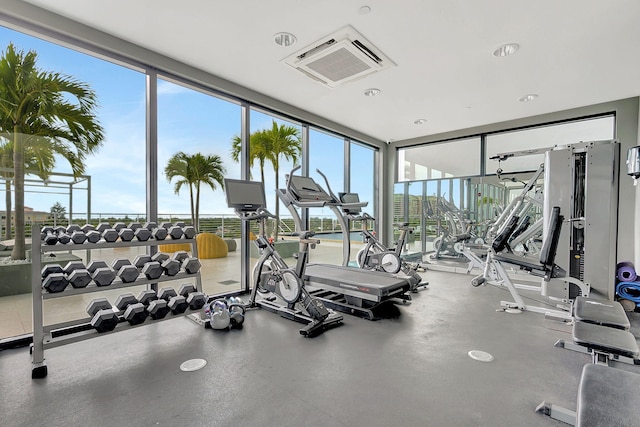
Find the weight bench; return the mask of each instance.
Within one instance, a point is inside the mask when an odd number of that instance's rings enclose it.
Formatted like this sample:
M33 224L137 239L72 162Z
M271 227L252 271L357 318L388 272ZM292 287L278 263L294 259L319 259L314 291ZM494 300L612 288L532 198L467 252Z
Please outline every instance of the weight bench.
M500 253L506 249L511 252L508 241L510 237L518 227L519 217L513 216L498 236L494 241L488 253L483 275L471 281L476 286L482 283L492 276L509 289L514 302L501 301L501 306L506 309L514 309L538 312L557 319L567 321L572 320L569 306L562 310L556 310L544 307L527 306L518 292L516 288L538 291L544 296L558 300L563 303L571 303L569 288L570 284L578 286L581 295L588 296L590 287L581 281L567 275L566 271L555 263L555 258L558 246L562 225L564 218L560 213L560 207L553 207L547 235L540 253L539 262L509 253ZM542 286L516 285L512 282L502 263L516 265L533 275L542 276ZM566 295L562 298L555 298L548 295L547 289L553 278L563 282Z
M608 365L613 361L636 365L640 364L640 352L635 338L629 330L630 323L621 305L617 302L604 301L586 298L577 297L573 305L574 323L572 333L572 343L564 340L558 340L553 346L592 355L594 364L603 364Z
M576 408L576 412L554 405L543 402L536 408L536 412L540 412L560 421L580 427L617 426L635 426L640 425L640 392L640 374L634 373L597 364L588 364L583 367L579 385Z

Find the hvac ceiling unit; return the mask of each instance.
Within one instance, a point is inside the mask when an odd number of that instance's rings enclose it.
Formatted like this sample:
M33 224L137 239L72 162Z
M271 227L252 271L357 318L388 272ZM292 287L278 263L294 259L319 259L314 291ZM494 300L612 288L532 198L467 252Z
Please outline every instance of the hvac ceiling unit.
M350 25L338 31L329 35L288 57L282 61L313 79L329 87L336 87L396 65L385 55L368 41Z

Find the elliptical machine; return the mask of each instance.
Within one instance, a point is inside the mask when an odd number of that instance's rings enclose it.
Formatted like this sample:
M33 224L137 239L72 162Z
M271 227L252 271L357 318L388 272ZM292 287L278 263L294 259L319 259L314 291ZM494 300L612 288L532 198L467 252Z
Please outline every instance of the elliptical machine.
M266 236L266 218L277 218L265 208L264 188L261 182L225 179L225 186L228 206L235 209L236 214L244 221L259 221L259 234L254 241L262 254L253 269L251 294L247 307L260 307L284 317L307 325L300 330L300 334L307 337L313 337L325 330L342 324L343 317L327 309L321 300L310 295L305 288L302 278L307 260L309 246L314 247L320 241L312 238L314 233L309 231L299 233L300 251L295 269L289 267ZM257 292L270 295L258 299Z
M383 244L377 238L368 228L368 221L375 221L375 219L365 212L361 212L360 207L352 208L347 207L359 204L359 197L357 193L340 193L339 197L342 204L342 211L346 218L353 221L361 221L362 225L362 233L365 244L363 248L358 251L356 259L359 268L386 272L395 274L401 271L405 275L409 277L410 288L411 292L418 292L419 288L428 286L429 282L423 282L422 278L416 271L417 266L413 267L401 257L403 249L406 243L408 234L414 231L410 228L408 223L399 223L393 225L399 227L400 233L395 249L388 248Z

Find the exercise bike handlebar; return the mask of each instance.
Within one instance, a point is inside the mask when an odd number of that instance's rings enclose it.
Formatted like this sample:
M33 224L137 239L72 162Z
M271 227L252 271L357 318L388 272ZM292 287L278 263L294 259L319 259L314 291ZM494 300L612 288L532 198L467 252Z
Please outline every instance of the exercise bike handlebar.
M250 213L246 212L242 212L240 216L242 220L246 220L247 221L264 219L269 218L278 218L264 207L260 207L254 212Z

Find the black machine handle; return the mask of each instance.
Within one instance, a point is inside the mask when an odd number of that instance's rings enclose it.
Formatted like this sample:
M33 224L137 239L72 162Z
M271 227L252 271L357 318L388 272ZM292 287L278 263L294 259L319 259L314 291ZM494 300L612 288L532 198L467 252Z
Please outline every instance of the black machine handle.
M259 207L256 211L252 213L242 212L241 219L249 221L253 220L257 220L269 218L277 218L276 216L263 207Z

